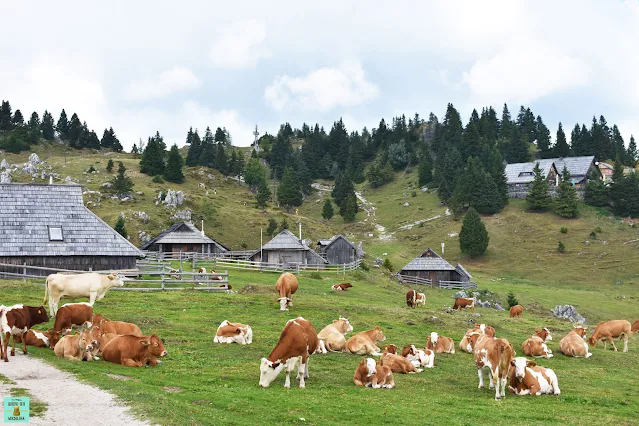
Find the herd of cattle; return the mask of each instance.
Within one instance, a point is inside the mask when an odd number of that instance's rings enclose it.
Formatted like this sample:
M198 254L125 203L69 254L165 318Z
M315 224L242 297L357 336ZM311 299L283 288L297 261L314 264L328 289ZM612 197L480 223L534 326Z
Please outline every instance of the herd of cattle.
M49 298L49 312L56 316L53 328L45 332L32 329L34 325L49 322L44 306L0 306L0 358L8 362L8 340L13 337L11 356L15 355L15 344L21 342L26 355L27 345L52 348L57 356L72 360L90 361L102 359L106 361L127 366L157 365L167 353L158 335L144 336L138 325L107 319L93 311L94 302L103 298L109 288L124 285L122 278L116 274L104 275L91 273L78 275L53 274L47 277L44 304ZM436 354L455 354L454 339L432 332L426 339L425 346L407 345L400 350L395 344L378 347L386 338L380 327L360 332L347 339L345 335L354 330L349 320L341 317L325 327L318 334L311 323L300 316L287 322L275 347L269 355L261 360L259 386L268 387L285 368L286 374L284 387L290 388L290 373L296 369L300 387L304 388L308 373L309 356L316 353L345 352L363 356L356 368L353 381L358 386L393 388L395 384L393 373L421 373L426 368L433 368ZM553 370L539 366L535 362L524 357L517 357L512 345L506 338L497 338L494 327L484 324L478 324L466 331L458 346L461 351L473 354L479 377L479 389L484 387L483 370L488 368L490 386L498 400L504 397L506 388L518 395L560 394L557 376ZM588 339L584 326L577 326L561 339L560 350L566 357L591 357L589 349L600 341L609 342L617 352L613 339L618 338L624 342L624 352L628 352L628 340L633 332L639 332L639 321L616 320L599 323ZM217 329L214 343L252 344L253 331L249 325L236 322L223 321ZM552 338L550 329L543 327L521 344L525 356L550 359L553 355L547 344ZM299 288L297 278L289 273L283 273L275 284L281 311L293 305L292 296ZM409 290L406 296L406 304L412 308L426 304L425 294ZM474 309L475 299L457 297L452 309ZM89 303L70 303L58 308L59 299L64 296L89 298ZM524 308L517 304L510 311L511 318L521 316ZM353 286L349 283L332 285L333 291L345 291ZM81 330L73 335L73 327ZM381 357L377 361L369 356Z

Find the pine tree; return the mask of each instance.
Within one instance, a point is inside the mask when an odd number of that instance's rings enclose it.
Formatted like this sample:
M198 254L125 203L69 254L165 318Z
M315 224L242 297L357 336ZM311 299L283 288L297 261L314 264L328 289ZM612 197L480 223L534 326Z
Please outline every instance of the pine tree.
M140 172L144 173L150 176L162 175L164 173L165 165L165 152L163 146L163 141L157 132L155 137L149 137L147 144L143 152L140 164Z
M357 201L354 192L351 192L347 197L340 208L340 214L344 219L345 222L350 222L354 221L356 216L357 210Z
M114 163L112 159L109 159L108 163L107 164L106 170L109 174L110 173L113 171Z
M167 161L163 176L165 180L171 182L180 184L185 181L185 177L183 172L184 164L184 160L176 143L171 148L169 152Z
M186 160L186 166L192 167L198 165L200 159L202 148L202 143L199 136L197 129L193 133L190 129L186 139L189 140L189 147Z
M63 109L58 120L56 125L56 129L58 133L62 139L66 139L69 131L70 130L67 115L64 109Z
M266 234L272 237L277 229L278 224L277 224L276 220L271 217L270 217L268 221L268 226L266 230Z
M562 217L569 218L576 217L578 213L578 208L579 200L576 191L571 182L571 176L565 165L562 174L561 182L559 185L556 197L553 203L553 206L555 213Z
M139 150L137 144L134 143L132 147L131 153L134 154L139 154Z
M201 145L200 154L198 162L199 165L207 167L214 168L216 163L216 153L217 153L215 141L212 133L209 127L207 127Z
M24 123L24 119L23 115L20 110L21 109L16 109L13 116L12 120L12 124L15 126L22 126Z
M431 183L433 179L432 170L432 165L430 156L427 152L423 157L418 169L418 185L423 186Z
M3 100L0 106L0 131L7 131L12 130L13 126L11 122L12 116L12 109L9 101L5 101Z
M638 156L637 146L635 140L634 136L631 135L628 146L626 154L627 163L629 166L634 168L636 164Z
M468 254L472 257L476 257L482 255L487 249L489 241L489 237L486 229L479 215L475 209L470 207L463 221L462 227L459 236L460 248L462 252Z
M100 142L100 146L107 149L112 147L113 145L113 141L111 137L111 135L108 129L104 129L103 135L101 140Z
M303 201L303 197L297 177L294 171L291 167L287 167L284 171L280 184L277 190L277 196L279 204L283 207L289 210L293 207L296 207L301 205Z
M42 133L43 138L47 140L55 140L55 125L53 117L49 112L45 110L42 120L40 128Z
M214 168L224 175L228 175L227 165L228 167L228 162L226 153L225 148L223 142L217 144L216 149L215 167Z
M312 187L313 180L312 179L311 173L304 160L302 159L300 162L299 167L297 171L297 175L300 183L300 187L304 195L310 194Z
M237 170L238 156L236 151L232 149L231 155L230 155L228 160L227 167L228 175L231 176L237 176Z
M327 152L322 158L320 162L319 169L319 175L318 177L326 179L332 178L330 174L333 163L333 161L329 153Z
M124 218L121 214L118 218L114 227L114 230L124 238L128 238L128 234L125 228L125 220Z
M215 132L214 141L218 144L225 145L227 140L227 135L225 131L219 127L218 127Z
M528 162L530 158L530 154L529 147L530 146L527 132L520 131L517 126L513 126L513 132L512 137L507 154L508 162L511 163L523 163Z
M497 192L503 201L503 207L508 203L508 189L507 178L505 172L505 166L498 146L495 144L489 154L487 164L487 170L493 181L496 187Z
M513 124L511 120L511 116L508 109L507 104L504 104L500 126L499 133L499 137L503 139L510 139L512 136L512 130Z
M244 181L253 191L261 181L266 181L266 171L260 162L259 158L251 158L248 163L244 175Z
M280 232L286 229L289 229L289 225L286 219L286 217L283 217L282 222L280 224Z
M327 198L325 201L322 211L322 216L324 219L329 220L334 216L334 212L333 207L331 201Z
M558 158L568 157L570 154L570 147L566 140L566 136L563 129L561 122L560 121L556 135L556 139L555 144L553 147L553 153L554 157L560 157Z
M550 205L552 201L551 195L549 193L548 183L543 172L538 163L536 163L533 169L534 176L534 180L526 199L529 209L538 211L547 209Z
M550 131L547 126L543 122L541 116L538 116L536 121L537 145L537 149L539 154L539 158L553 158L553 152L550 146Z
M266 205L271 199L271 194L266 180L263 178L259 180L257 185L256 204L258 208L264 209Z
M609 191L605 184L602 180L598 179L590 179L585 186L584 197L584 202L589 205L601 207L605 207L608 205Z
M119 162L117 174L111 181L112 186L110 188L111 192L115 193L117 195L121 195L125 194L130 193L134 185L132 181L126 174L126 169L123 163Z
M31 116L27 126L29 134L29 138L30 144L37 144L40 142L41 134L40 125L41 125L39 117L37 113L33 112Z

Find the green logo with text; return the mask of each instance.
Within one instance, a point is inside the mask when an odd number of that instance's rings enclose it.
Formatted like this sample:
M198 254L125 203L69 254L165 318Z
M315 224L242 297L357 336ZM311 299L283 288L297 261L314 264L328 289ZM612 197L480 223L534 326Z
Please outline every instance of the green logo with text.
M29 423L29 417L30 403L28 397L4 397L4 423Z

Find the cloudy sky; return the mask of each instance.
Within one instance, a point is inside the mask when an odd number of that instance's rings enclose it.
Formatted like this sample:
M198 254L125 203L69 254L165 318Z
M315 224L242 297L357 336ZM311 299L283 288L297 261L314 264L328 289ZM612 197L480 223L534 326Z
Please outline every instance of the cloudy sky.
M455 104L466 122L472 109L493 104L500 114L505 101L514 116L522 103L541 115L554 136L559 120L569 132L576 122L590 122L593 115L604 115L609 123L616 123L626 139L639 131L639 0L576 1L344 1L303 2L117 1L104 2L64 1L3 2L0 30L0 96L27 115L49 109L57 120L63 107L69 115L74 112L101 136L104 128L112 125L126 149L159 130L167 142L183 144L189 125L202 131L208 126L228 128L236 145L250 145L254 126L274 134L282 122L289 121L294 127L317 122L327 127L342 116L349 130L376 127L381 117L389 118L400 114L428 116L431 111L441 118L449 101Z

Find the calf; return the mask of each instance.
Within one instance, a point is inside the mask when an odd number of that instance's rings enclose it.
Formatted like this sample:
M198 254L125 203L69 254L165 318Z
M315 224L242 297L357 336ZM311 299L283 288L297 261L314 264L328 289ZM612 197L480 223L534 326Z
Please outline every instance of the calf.
M333 320L333 323L328 325L322 329L318 335L320 352L325 354L329 351L336 352L340 352L344 350L346 343L345 334L346 334L354 330L348 319L341 317L337 320Z
M54 348L55 355L58 357L63 357L68 360L86 361L90 361L94 358L92 351L97 350L98 344L98 340L93 340L90 332L85 331L79 334L63 336L56 344Z
M279 298L280 306L280 311L288 310L289 306L293 306L292 299L292 295L298 290L299 284L297 278L293 274L289 273L283 273L278 279L276 283L275 287L280 296Z
M331 288L334 291L345 291L349 288L352 288L352 284L347 282L347 283L334 284Z
M406 302L408 307L413 308L417 307L417 305L425 305L426 297L424 293L419 293L414 290L409 290L406 294Z
M394 388L395 384L393 374L390 368L387 366L378 365L374 359L362 357L362 359L355 372L353 379L354 384L357 386L366 386L374 388Z
M499 400L505 396L505 390L509 369L510 363L515 353L508 339L490 337L486 335L472 335L474 350L474 355L479 377L479 389L484 387L482 370L489 367L490 373L490 382L489 389L495 388L495 399Z
M423 371L423 369L417 369L406 357L395 354L397 349L395 345L388 345L385 350L380 359L381 366L388 366L393 373L401 373L405 374L412 373L418 373Z
M474 350L472 340L470 339L475 333L480 335L484 334L490 337L495 337L495 329L491 326L484 324L476 324L473 329L468 330L460 342L459 347L462 351L469 353L474 353Z
M381 356L380 348L376 344L386 339L380 327L376 327L373 329L357 333L346 341L345 348L348 351L354 354L363 355Z
M639 320L637 320L632 324L631 331L635 333L639 333Z
M262 387L268 387L275 379L286 365L286 378L284 387L290 388L290 373L298 364L298 372L299 388L305 388L305 381L308 377L308 360L311 354L315 353L319 346L317 334L311 323L303 318L299 317L288 321L283 330L276 346L268 357L262 358L260 366L260 376L259 385Z
M135 367L139 367L147 365L155 366L161 363L157 358L166 356L167 352L158 336L154 334L151 336L144 336L140 337L127 335L114 337L102 350L103 359L110 362L126 366Z
M549 394L560 395L560 391L557 377L553 370L544 368L537 365L534 361L530 361L523 357L517 357L511 361L510 374L509 390L517 395L536 395Z
M454 342L452 338L447 337L443 336L439 336L437 332L432 332L430 336L426 340L426 349L432 350L436 353L448 353L453 354L455 353Z
M19 305L15 305L10 307L4 307L0 315L0 345L2 348L0 352L5 362L8 362L8 354L7 349L9 338L17 335L21 337L25 333L33 326L39 324L49 321L47 313L43 306L37 307ZM23 353L27 355L26 339L22 339L23 349ZM16 341L14 337L11 353L13 357L15 354L15 347Z
M612 320L614 321L601 322L599 323L588 340L588 343L593 347L595 347L599 341L604 340L604 349L606 349L606 340L611 343L614 351L618 350L614 343L613 338L623 339L624 344L624 348L623 352L628 352L628 340L632 333L630 321L625 320Z
M593 355L589 351L588 343L584 340L585 332L585 328L579 326L569 332L568 335L561 339L560 344L560 350L564 355L572 357L583 357L588 358Z
M452 309L457 309L461 310L462 309L467 308L474 312L474 308L475 300L474 298L456 298L453 306Z
M62 330L74 326L81 326L86 325L90 327L93 316L93 308L91 304L85 302L81 303L72 303L63 305L58 311L56 315L54 326L51 336L50 348L53 349L60 338Z
M103 332L99 327L95 326L88 330L92 341L98 341L97 349L92 352L95 357L102 357L102 349L112 340L118 336L117 334Z
M52 330L45 331L41 331L30 329L21 336L16 335L14 338L18 344L22 343L22 340L25 340L27 346L41 347L44 348L49 347L50 338Z
M522 345L522 350L525 355L529 356L540 357L544 357L549 358L553 356L551 350L547 346L545 342L553 340L548 328L544 328L540 330L535 330L535 335L525 341Z
M232 323L226 320L224 320L218 328L214 339L214 343L236 343L244 345L252 343L252 328L248 325L237 323Z
M109 320L102 322L102 328L105 333L110 333L120 335L130 335L138 337L142 337L143 335L142 331L136 324L118 321L113 321Z
M519 305L515 305L510 308L510 316L511 318L518 317L522 317L523 311L524 310L523 306Z
M417 349L414 345L410 345L404 347L402 351L402 356L406 358L416 367L433 368L435 356L434 352L428 349Z

